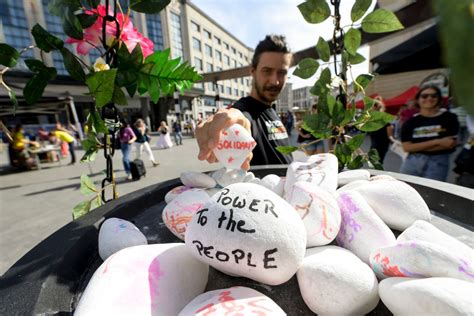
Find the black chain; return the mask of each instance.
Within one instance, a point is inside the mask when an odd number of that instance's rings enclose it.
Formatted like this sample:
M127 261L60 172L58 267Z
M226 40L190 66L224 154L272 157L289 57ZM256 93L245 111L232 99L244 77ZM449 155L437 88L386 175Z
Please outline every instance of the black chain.
M344 42L343 43L344 36L344 32L340 25L341 16L340 15L339 8L341 0L331 0L331 3L334 7L334 25L333 40L332 38L333 44L333 49L334 69L335 75L339 77L344 81L346 80L346 74L343 66L339 71L338 67L337 56L343 52ZM346 98L343 92L343 88L341 84L339 87L339 93L336 99L341 101L344 105L346 102Z
M105 203L117 198L115 178L113 170L113 158L115 151L115 141L118 125L119 127L119 118L118 111L114 103L110 103L102 107L101 116L109 132L103 135L103 142L104 156L106 160L106 176L102 181L101 188L102 186L102 201ZM105 5L105 9L106 15L103 19L102 30L102 44L106 51L105 54L105 62L112 67L117 67L117 54L113 47L109 47L106 42L106 30L107 22L115 22L116 26L116 38L118 39L120 35L119 23L116 17L117 15L117 4L114 0L114 6L113 15L109 15L109 0L106 0ZM112 185L112 193L113 195L111 199L106 199L105 194L105 187L110 184Z

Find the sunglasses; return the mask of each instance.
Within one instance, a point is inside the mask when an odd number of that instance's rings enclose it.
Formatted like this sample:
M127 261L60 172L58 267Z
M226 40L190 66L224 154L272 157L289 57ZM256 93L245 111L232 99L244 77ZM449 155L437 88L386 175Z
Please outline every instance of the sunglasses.
M429 97L434 98L438 98L438 95L436 93L432 93L432 94L427 93L425 94L420 94L420 98L425 99Z

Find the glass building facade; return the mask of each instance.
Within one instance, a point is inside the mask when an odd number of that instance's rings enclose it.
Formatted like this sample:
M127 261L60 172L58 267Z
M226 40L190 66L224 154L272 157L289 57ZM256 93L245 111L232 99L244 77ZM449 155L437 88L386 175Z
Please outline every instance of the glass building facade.
M161 16L158 14L154 14L152 15L147 15L146 18L148 37L154 44L154 51L161 50L165 49L164 48L163 32L161 20Z
M180 16L175 13L171 12L170 18L171 22L171 44L172 58L181 57L184 55L183 48L182 31L181 24L181 20Z
M20 51L25 48L33 44L30 34L23 4L23 1L15 0L0 0L0 20L3 26L3 32L5 36L5 42ZM29 50L22 54L22 57L27 58L34 58L33 50Z

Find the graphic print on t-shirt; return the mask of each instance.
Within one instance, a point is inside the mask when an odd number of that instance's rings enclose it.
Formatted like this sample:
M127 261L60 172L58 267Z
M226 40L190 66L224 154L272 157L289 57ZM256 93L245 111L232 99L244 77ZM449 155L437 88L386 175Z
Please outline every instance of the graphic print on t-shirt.
M286 130L283 124L280 120L275 120L273 121L265 121L265 124L267 129L268 139L271 140L276 140L289 138Z
M421 138L434 137L438 137L440 133L445 131L447 130L440 125L432 125L430 126L424 126L418 127L413 130L413 138Z

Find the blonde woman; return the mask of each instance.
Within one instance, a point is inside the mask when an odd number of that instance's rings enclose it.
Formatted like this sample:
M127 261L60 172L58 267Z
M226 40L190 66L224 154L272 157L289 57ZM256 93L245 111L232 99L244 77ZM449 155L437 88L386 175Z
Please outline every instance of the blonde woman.
M170 135L170 130L165 121L161 121L160 126L158 129L159 134L159 138L157 144L158 148L161 149L165 149L170 148L173 146Z
M155 159L149 143L150 138L148 134L148 129L145 124L143 119L137 119L134 125L133 130L137 138L135 142L136 154L136 159L141 159L142 153L144 149L150 161L154 167L160 164L154 160Z

